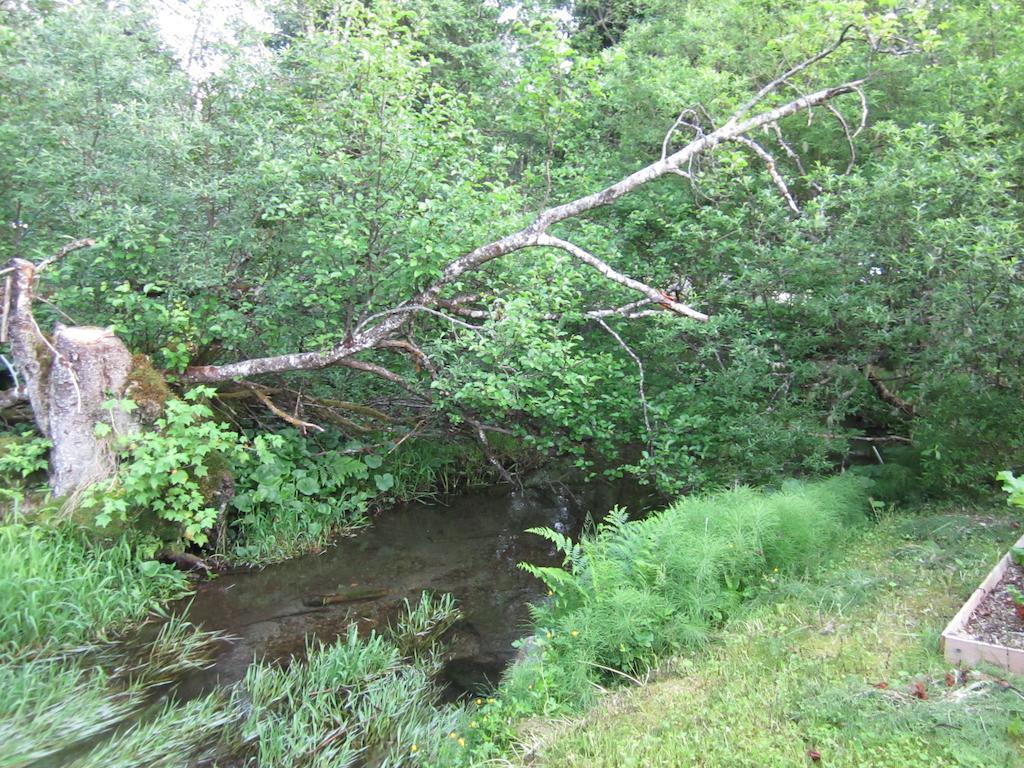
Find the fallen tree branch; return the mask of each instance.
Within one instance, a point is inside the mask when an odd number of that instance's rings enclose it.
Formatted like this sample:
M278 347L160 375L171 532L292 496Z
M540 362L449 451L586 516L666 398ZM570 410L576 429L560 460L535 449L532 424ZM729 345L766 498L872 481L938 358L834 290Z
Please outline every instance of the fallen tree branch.
M95 245L95 240L91 238L81 238L70 242L61 247L56 253L40 262L35 266L34 270L36 275L40 274L44 270L70 253L77 250Z
M463 417L474 429L475 435L489 463L491 463L504 481L510 484L516 485L517 483L510 471L498 460L491 449L483 424L479 421L463 413Z
M339 364L352 369L367 372L389 381L412 394L426 401L431 399L423 393L403 377L386 368L383 366L365 361L352 359L344 359L339 361Z
M791 193L785 180L779 172L774 157L756 141L743 136L737 136L731 140L749 148L757 154L764 164L773 182L790 209L799 216L801 211Z
M324 428L316 424L302 420L288 413L277 406L270 397L257 385L245 382L242 384L250 389L255 397L272 413L281 420L298 428L303 435L309 429L320 432L325 432Z
M545 233L553 225L610 204L643 185L688 166L693 159L728 141L779 121L789 116L824 104L844 94L859 93L865 80L857 79L810 93L746 119L741 117L765 95L784 81L784 75L768 91L762 90L749 105L738 111L721 127L698 137L679 150L635 172L599 191L542 211L531 224L518 231L481 246L448 263L431 285L400 305L372 315L361 322L355 332L329 350L276 355L220 365L200 366L187 369L181 378L188 383L211 383L275 373L318 369L342 363L359 353L376 347L399 332L412 312L424 311L439 313L434 308L446 288L491 261L537 245L551 245L564 248L564 241ZM678 314L700 321L707 320L707 315L673 300L666 305ZM629 285L660 304L667 304L658 296L652 296L653 289L634 280ZM587 253L589 264L608 276L606 270L629 280ZM839 42L830 49L809 60L802 69L827 55L844 41L848 30L844 30ZM581 253L573 246L569 252L578 257ZM450 323L456 319L439 312Z
M867 365L864 370L864 374L880 399L884 402L893 406L906 415L912 417L915 415L916 408L914 404L900 397L894 392L888 388L884 382L876 373L872 365Z
M850 40L849 33L858 28L853 24L848 24L841 32L835 43L796 65L764 86L747 102L743 105L729 118L729 122L737 121L765 98L795 75L806 70L818 62L829 56Z
M640 358L614 329L601 318L596 318L596 322L608 333L613 337L634 362L638 368L639 380L638 387L649 451L653 451L654 436L649 416L649 409L645 391L645 372L643 364Z

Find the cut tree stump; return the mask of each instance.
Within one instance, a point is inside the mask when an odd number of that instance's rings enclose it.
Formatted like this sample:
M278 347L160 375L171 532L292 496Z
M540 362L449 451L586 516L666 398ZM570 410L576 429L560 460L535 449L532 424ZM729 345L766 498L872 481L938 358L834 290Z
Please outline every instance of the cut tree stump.
M111 477L117 468L113 445L116 436L130 434L138 429L134 417L117 407L103 408L106 401L123 397L132 364L132 355L124 344L110 329L97 327L68 327L57 325L53 341L54 357L50 374L47 408L51 442L51 487L54 495L59 497L84 487L95 481ZM97 424L109 425L109 434L97 435Z

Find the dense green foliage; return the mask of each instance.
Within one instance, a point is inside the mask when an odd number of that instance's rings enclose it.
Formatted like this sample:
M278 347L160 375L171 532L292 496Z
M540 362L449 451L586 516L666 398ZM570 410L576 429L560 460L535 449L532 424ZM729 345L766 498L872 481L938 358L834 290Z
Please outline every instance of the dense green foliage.
M675 497L693 493L644 522L615 513L580 542L542 532L566 556L565 569L530 569L549 584L553 599L535 609L535 631L492 706L437 707L435 638L451 620L452 605L425 599L394 632L316 645L288 668L256 664L241 690L169 706L70 759L79 765L166 765L232 753L263 765L344 764L350 759L442 765L497 756L524 717L570 712L603 686L644 675L653 663L700 647L746 603L813 569L852 534L867 486L853 477L784 487L772 494L745 488L847 468L873 481L874 508L991 487L996 472L1018 506L1024 438L1024 148L1024 12L1019 1L897 4L891 0L586 0L516 4L483 0L269 0L264 27L239 22L224 41L206 35L202 17L190 52L171 49L154 3L24 1L0 4L0 261L49 258L72 237L96 238L40 274L35 313L44 332L56 322L111 326L152 373L156 406L137 433L118 436L118 474L56 509L41 490L48 442L27 430L25 412L7 408L0 444L0 737L10 748L0 765L27 765L127 722L175 666L200 664L208 638L175 621L131 663L111 652L112 640L183 589L183 578L147 558L163 548L201 547L238 562L270 562L324 546L332 536L362 524L372 505L437 493L562 455L586 469L633 475ZM703 325L642 304L643 318L611 314L598 323L590 310L623 307L639 296L561 251L534 247L491 262L447 285L430 313L403 306L457 257L529 223L542 208L600 189L717 125L788 66L830 45L849 23L854 38L762 102L763 108L823 86L865 77L866 115L855 93L752 136L772 154L799 214L779 194L773 167L738 143L718 145L689 167L553 229L622 271L710 315ZM327 350L397 310L408 315L399 335L341 365L188 391L186 369L264 356ZM787 712L834 745L844 717L859 728L906 711L831 678L821 697L786 688ZM937 706L905 729L898 724L849 747L862 763L951 759L947 741L928 753L923 736L936 721L974 734L978 720ZM3 347L3 390L21 382Z
M578 666L579 659L633 674L642 671L670 653L702 642L709 628L720 623L773 572L802 572L826 559L830 543L843 536L866 511L865 485L849 477L808 485L798 485L769 495L745 488L706 497L689 497L643 520L630 521L624 511L613 511L592 535L575 544L550 528L532 531L551 539L565 555L566 570L524 566L546 582L554 597L534 613L543 634L550 635L553 654L576 657L565 666Z
M407 328L437 370L433 381L420 361L385 350L366 354L433 394L429 417L390 381L342 368L286 377L301 391L354 403L381 403L401 425L374 423L397 441L410 429L468 432L466 416L504 427L539 452L569 453L586 460L645 445L629 470L672 492L821 471L863 445L856 437L892 434L912 440L926 489L974 488L1020 455L1022 411L1020 221L1022 156L1014 129L1022 110L1019 6L969 2L907 9L856 2L763 3L579 2L566 12L542 2L511 10L485 3L351 2L281 3L268 4L275 32L242 27L211 74L191 75L165 45L146 5L112 11L98 3L26 3L5 11L0 29L0 207L5 223L0 256L47 256L70 234L95 236L100 243L57 264L43 283L43 295L78 322L108 324L171 375L190 365L329 347L376 311L388 309L428 283L449 260L526 222L538 208L597 188L656 158L679 109L699 104L718 121L780 68L830 43L845 23L859 23L879 45L850 44L792 81L797 89L868 75L869 120L850 147L832 115L787 119L781 127L800 165L773 135L756 136L777 159L803 214L790 216L760 161L740 145L722 146L684 179L665 179L560 229L625 273L683 294L713 319L704 327L667 316L609 321L645 364L651 434L644 429L635 362L583 309L619 306L636 297L558 252L538 248L488 266L449 289L479 313L475 329L419 313ZM907 408L881 397L865 375L867 367ZM837 105L855 127L856 98ZM362 433L340 421L331 427L349 439Z

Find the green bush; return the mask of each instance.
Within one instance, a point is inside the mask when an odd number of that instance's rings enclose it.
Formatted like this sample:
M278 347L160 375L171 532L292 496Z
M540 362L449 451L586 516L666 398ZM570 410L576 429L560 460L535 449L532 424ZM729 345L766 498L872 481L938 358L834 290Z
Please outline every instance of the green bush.
M340 450L317 451L315 445L292 431L255 436L252 445L253 461L240 468L235 480L235 495L230 505L240 514L233 522L233 531L229 554L239 560L264 563L285 559L322 546L341 529L356 527L363 524L368 501L395 485L391 473L374 471L382 466L382 458L374 453L363 456L348 455Z
M210 502L216 466L245 462L247 457L243 437L213 419L213 411L200 401L214 394L211 388L199 387L185 394L183 400L167 400L164 415L155 422L155 429L119 436L118 443L122 450L122 461L114 483L97 483L90 487L85 506L97 508L96 522L102 527L116 521L135 523L144 515L151 513L177 533L175 537L201 545L207 543L209 530L217 520L218 511ZM111 402L111 407L135 408L130 400ZM109 434L112 427L105 423L97 423L97 434Z
M588 664L630 675L641 674L663 656L700 643L742 600L757 591L766 574L775 571L793 572L814 568L828 556L832 542L843 535L844 527L859 521L866 509L866 480L849 476L811 483L791 482L772 494L744 488L707 496L687 498L644 520L630 521L622 510L614 510L592 535L575 544L549 528L532 530L554 542L565 556L565 569L522 566L546 582L553 599L534 610L539 629L537 641L557 664Z
M48 452L51 442L29 431L0 436L0 504L5 508L8 504L13 513L17 514L33 477L48 467Z
M1003 489L1009 496L1007 500L1009 504L1019 507L1024 508L1024 477L1018 478L1010 471L1003 471L997 474L997 479L1003 483Z

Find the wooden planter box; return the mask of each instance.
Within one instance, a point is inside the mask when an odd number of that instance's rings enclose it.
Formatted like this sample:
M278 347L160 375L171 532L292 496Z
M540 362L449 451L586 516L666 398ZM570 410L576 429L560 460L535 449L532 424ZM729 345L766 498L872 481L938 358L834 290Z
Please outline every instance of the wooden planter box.
M946 660L953 664L968 667L974 667L980 662L987 662L1015 674L1024 674L1024 651L977 640L969 636L965 630L968 621L980 603L999 583L1012 560L1008 551L973 593L946 628L941 637L940 646ZM1020 537L1015 546L1024 547L1024 537Z

